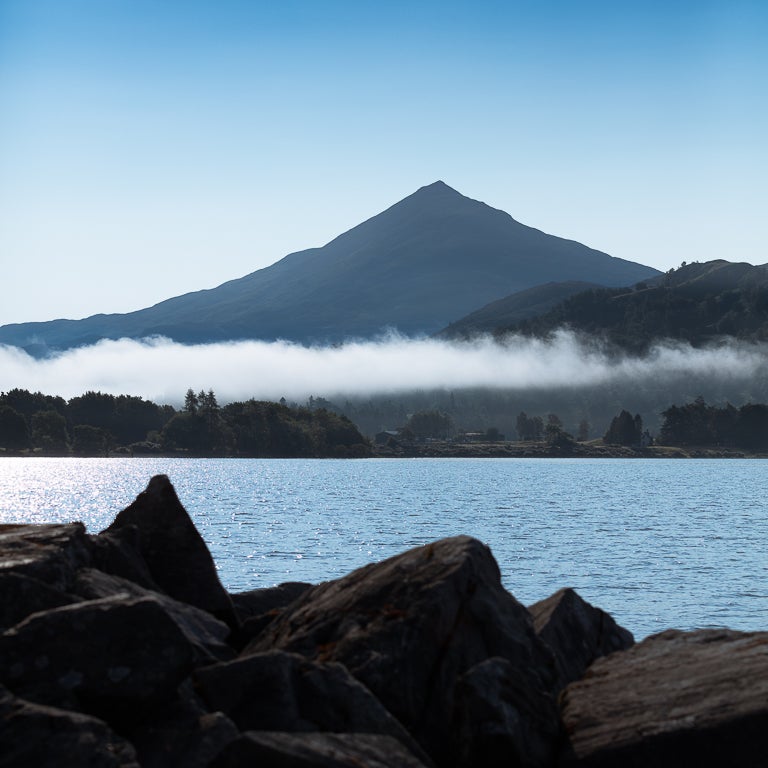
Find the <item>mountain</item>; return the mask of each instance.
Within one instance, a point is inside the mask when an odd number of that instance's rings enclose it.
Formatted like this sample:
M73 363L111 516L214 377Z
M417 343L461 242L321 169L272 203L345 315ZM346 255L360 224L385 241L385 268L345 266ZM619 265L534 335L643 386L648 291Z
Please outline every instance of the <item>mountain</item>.
M515 221L509 214L468 198L439 181L425 187L321 247L293 253L270 266L214 288L172 298L148 308L125 314L97 315L84 319L7 325L0 328L0 343L21 346L36 352L88 344L103 338L166 336L184 343L245 339L285 339L308 343L338 342L351 337L370 338L392 327L407 335L434 333L451 321L507 294L550 281L580 280L610 286L631 284L660 274L652 268L613 257L572 241L549 235Z
M709 262L688 264L628 289L594 288L571 296L543 314L495 330L497 336L514 333L545 336L564 326L591 336L598 336L623 349L635 352L645 351L655 340L676 339L698 345L729 337L750 340L768 340L768 267L714 260Z
M435 335L439 338L458 339L468 339L474 336L490 333L501 327L507 327L533 317L543 314L570 296L601 286L581 281L568 281L564 282L552 282L526 289L490 303L451 324Z

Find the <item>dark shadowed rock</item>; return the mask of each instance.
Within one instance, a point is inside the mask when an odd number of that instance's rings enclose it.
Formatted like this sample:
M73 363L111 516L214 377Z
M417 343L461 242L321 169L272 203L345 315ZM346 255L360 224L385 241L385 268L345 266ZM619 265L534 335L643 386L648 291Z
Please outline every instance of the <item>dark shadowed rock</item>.
M37 525L0 525L0 575L11 573L33 578L60 592L67 592L77 569L90 563L91 554L89 541L82 523Z
M0 636L0 681L17 695L35 702L81 710L98 716L111 723L145 716L148 708L172 699L177 686L195 666L216 661L204 646L198 645L159 601L150 597L136 598L116 597L83 602L33 615Z
M210 709L225 712L241 730L310 731L386 734L395 737L421 758L426 759L410 735L365 686L355 679L343 665L336 663L316 663L296 654L272 651L200 669L193 675L197 690Z
M291 733L252 731L246 733L223 750L219 757L213 761L210 768L244 768L251 766L262 768L424 768L423 764L407 751L405 747L392 737L373 734Z
M124 527L135 525L139 532L138 542L141 555L154 582L171 597L206 610L234 627L237 623L232 602L220 582L209 550L177 496L167 476L158 474L150 480L147 487L130 506L120 512L104 533L112 535Z
M537 703L545 709L523 726L534 730L541 721L556 720L556 708L549 694L554 684L554 658L535 634L529 614L501 585L499 569L488 548L478 541L464 536L442 540L360 569L343 578L314 587L303 594L245 650L246 654L277 648L292 651L320 661L338 661L345 665L417 739L439 765L455 765L459 748L451 725L455 704L455 687L460 677L479 662L498 656L509 662L508 675L521 682L513 694L521 699L519 710L524 713ZM467 761L474 759L473 744L466 745Z
M457 764L468 767L505 768L512 766L534 766L545 768L552 765L554 745L558 742L560 730L557 718L552 716L552 699L550 695L540 691L534 671L513 666L508 660L496 657L481 662L470 669L461 677L457 686L454 725L457 737Z
M36 704L14 697L0 685L0 768L60 768L64 766L76 766L84 768L139 768L134 749L129 743L115 733L101 720L82 714Z
M230 632L229 627L206 611L176 600L164 594L148 590L128 580L86 567L78 572L72 587L74 593L86 600L96 600L104 598L139 598L148 597L158 602L183 632L186 638L198 651L200 659L214 661L226 661L234 657L234 651L227 642Z
M728 630L703 630L687 633L671 630L651 637L628 650L595 661L581 681L571 684L562 695L562 719L570 739L569 752L563 758L561 766L641 768L678 768L682 766L717 766L721 768L763 768L767 765L768 701L768 633L741 633Z
M142 768L207 768L213 758L240 735L236 726L222 712L208 712L193 692L189 683L185 682L181 686L175 699L132 728L127 735L135 746Z
M231 593L231 598L240 621L284 608L291 603L313 585L302 582L285 582L274 587L251 590L237 593Z
M91 536L93 566L106 573L116 575L149 589L156 590L161 590L153 579L148 566L141 553L140 535L137 525L126 524L109 532L103 532L95 536Z
M33 613L47 610L76 602L81 599L73 595L54 589L38 579L13 572L0 571L0 632L12 627Z
M573 589L566 588L558 591L548 598L529 607L536 633L555 654L559 676L559 688L581 678L585 671L594 660L615 651L627 649L635 643L631 633L617 624L609 614L583 600Z

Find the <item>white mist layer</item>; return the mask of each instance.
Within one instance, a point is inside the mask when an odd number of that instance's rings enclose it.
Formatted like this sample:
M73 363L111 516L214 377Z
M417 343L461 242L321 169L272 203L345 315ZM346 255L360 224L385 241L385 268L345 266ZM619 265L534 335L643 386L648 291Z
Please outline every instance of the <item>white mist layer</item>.
M548 388L564 389L630 382L642 388L644 382L657 384L666 378L688 377L705 380L748 379L758 374L768 361L768 345L738 344L701 349L672 343L655 346L648 355L614 360L598 349L581 344L575 336L563 331L549 341L518 337L502 346L489 338L467 343L426 339L416 340L393 336L377 341L361 341L333 347L305 347L294 343L253 341L186 346L165 339L104 341L38 361L17 348L0 346L0 392L17 387L70 398L90 390L140 396L159 402L180 403L187 388L215 390L220 403L251 398L276 400L282 397L301 402L310 395L329 397L336 395L356 396L436 389L486 388L530 390Z

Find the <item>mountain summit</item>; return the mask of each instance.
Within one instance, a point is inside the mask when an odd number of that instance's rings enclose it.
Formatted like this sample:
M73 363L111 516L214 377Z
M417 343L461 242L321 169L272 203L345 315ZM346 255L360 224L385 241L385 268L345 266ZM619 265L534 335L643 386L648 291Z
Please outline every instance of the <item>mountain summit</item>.
M7 325L0 328L0 342L38 351L84 345L105 338L140 338L159 334L186 343L247 339L284 339L307 343L334 343L349 338L370 338L391 328L408 335L433 333L485 304L520 290L551 281L581 280L607 286L629 285L659 274L655 269L617 258L521 224L506 213L466 197L439 180L424 187L379 214L344 233L322 247L289 254L275 264L214 288L179 296L133 313L95 316L84 319Z

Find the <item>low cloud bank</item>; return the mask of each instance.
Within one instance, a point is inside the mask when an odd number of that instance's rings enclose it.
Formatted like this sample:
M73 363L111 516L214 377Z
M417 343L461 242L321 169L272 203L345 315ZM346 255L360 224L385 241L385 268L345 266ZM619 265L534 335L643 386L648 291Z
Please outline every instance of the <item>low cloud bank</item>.
M703 349L672 343L655 346L646 356L614 359L601 350L580 343L574 335L562 331L549 341L518 337L501 346L489 338L466 344L426 339L416 340L393 336L376 341L357 342L335 347L307 347L285 342L243 342L185 346L166 339L103 341L93 346L68 351L47 359L35 360L17 348L0 346L0 392L18 387L69 398L90 390L119 394L139 395L155 401L179 404L188 387L214 389L221 403L248 398L303 401L310 395L329 397L370 395L434 389L488 388L507 389L566 389L618 383L658 383L665 378L750 379L765 369L768 358L768 345L742 343Z

